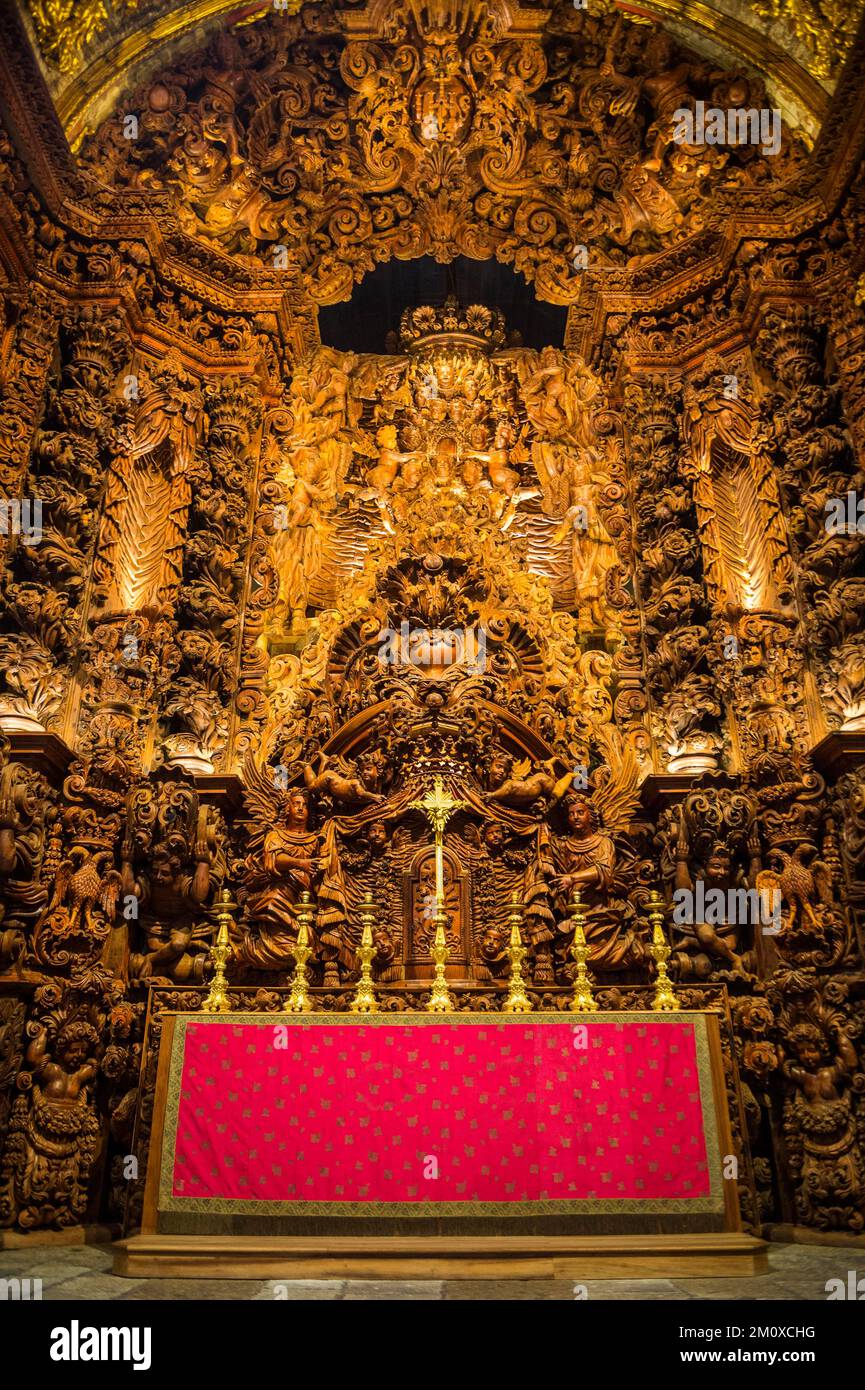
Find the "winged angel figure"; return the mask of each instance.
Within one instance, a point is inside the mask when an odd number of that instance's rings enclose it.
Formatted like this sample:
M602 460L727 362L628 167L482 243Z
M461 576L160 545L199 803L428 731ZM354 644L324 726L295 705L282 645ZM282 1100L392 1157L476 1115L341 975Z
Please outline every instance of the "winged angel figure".
M593 794L571 791L563 801L568 829L563 836L552 836L549 847L549 881L559 933L571 933L568 908L575 892L579 891L586 916L586 938L592 949L591 964L604 969L625 969L636 963L644 954L642 943L635 931L636 913L626 896L635 884L623 861L625 852L616 842L630 822L639 801L639 766L632 747L624 743L614 729L601 728L597 733L604 752L606 765L598 775Z
M244 866L247 919L258 931L245 937L238 950L238 959L256 969L285 970L292 962L291 948L295 937L295 906L302 892L319 883L317 923L319 936L326 935L344 919L344 894L332 826L328 824L322 832L310 828L310 797L306 788L282 788L249 754L244 765L244 801L254 823Z

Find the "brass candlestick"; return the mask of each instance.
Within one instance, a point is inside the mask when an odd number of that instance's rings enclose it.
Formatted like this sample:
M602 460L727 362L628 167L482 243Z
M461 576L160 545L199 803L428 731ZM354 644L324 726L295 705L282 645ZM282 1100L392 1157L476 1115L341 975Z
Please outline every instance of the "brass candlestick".
M375 996L372 975L372 964L376 951L373 941L372 929L375 921L372 894L367 892L361 911L362 933L358 954L361 964L360 976L349 1010L355 1013L371 1013L379 1011Z
M310 943L310 928L314 918L311 896L305 889L301 895L300 904L297 913L297 936L292 949L292 954L295 961L295 971L292 978L290 994L284 1006L284 1011L295 1013L313 1012L313 1004L308 993L307 964L312 954Z
M510 964L510 974L507 997L503 1006L503 1012L531 1012L533 1006L527 994L522 971L523 962L527 954L527 949L523 943L521 931L522 907L517 894L515 893L508 919L510 924L510 935L507 953Z
M584 927L585 918L583 913L580 892L576 890L571 903L570 912L574 927L574 937L571 947L571 954L576 963L576 974L574 980L574 992L570 1007L572 1012L590 1012L597 1011L599 1007L594 997L587 967L590 949L586 942Z
M435 932L430 954L435 966L435 972L429 1000L426 1005L426 1011L435 1012L452 1012L454 1007L447 985L445 975L445 968L448 956L448 950L445 929L448 921L443 899L438 896L435 917Z
M676 1011L680 1007L667 972L667 962L671 954L671 948L666 939L663 928L664 918L664 904L656 889L650 893L648 918L652 931L652 939L649 951L655 963L657 972L656 987L652 1007L656 1011Z
M236 907L227 888L223 888L218 895L213 912L217 926L216 937L210 948L209 955L214 971L208 994L201 1006L203 1012L231 1012L226 967L233 950L230 940L229 929L233 922L232 911Z

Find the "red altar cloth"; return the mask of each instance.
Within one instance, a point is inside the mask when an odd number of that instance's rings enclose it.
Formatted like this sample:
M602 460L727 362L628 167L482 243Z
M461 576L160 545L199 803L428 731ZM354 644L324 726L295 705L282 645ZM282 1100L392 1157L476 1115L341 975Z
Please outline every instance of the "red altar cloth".
M549 1014L540 1019L415 1021L321 1019L272 1023L273 1016L240 1022L214 1017L185 1019L185 1038L174 1069L177 1092L161 1188L171 1208L249 1211L335 1211L347 1204L387 1204L388 1210L455 1212L530 1203L536 1210L586 1209L701 1210L717 1203L717 1183L707 1161L706 1133L716 1133L708 1069L697 1055L706 1038L691 1018L578 1022Z

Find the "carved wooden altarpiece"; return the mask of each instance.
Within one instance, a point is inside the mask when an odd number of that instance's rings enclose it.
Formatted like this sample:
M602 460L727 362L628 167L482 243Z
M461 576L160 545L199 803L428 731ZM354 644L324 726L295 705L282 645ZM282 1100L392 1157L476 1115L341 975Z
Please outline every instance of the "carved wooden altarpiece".
M567 1009L574 977L572 893L580 890L592 979L602 1008L646 1007L653 990L649 897L664 895L672 981L683 1002L719 1013L743 1218L748 1230L800 1227L858 1235L864 1230L865 552L857 522L865 443L865 264L862 259L865 44L845 6L819 45L796 5L800 68L767 45L759 64L695 42L608 3L345 2L173 31L152 62L131 63L113 106L101 97L103 21L94 6L78 48L95 54L90 89L48 6L6 6L0 18L0 469L4 522L0 618L0 1226L14 1235L139 1220L161 1015L205 1002L217 893L233 902L227 988L233 1009L277 1013L289 994L303 893L311 895L311 994L318 1008L345 1012L357 983L364 902L374 905L372 981L383 1012L422 1008L430 994L436 903L432 829L418 803L437 780L456 804L444 834L446 978L459 1011L499 1011L506 997L511 904L518 902L533 1007ZM427 269L494 264L522 305L559 305L563 337L527 346L496 302L445 293L400 305L378 335L339 349L323 341L324 307L342 306L349 337L356 286L415 260ZM773 108L775 90L787 93L780 148L687 144L675 135L680 108ZM730 914L675 917L676 894L777 894L777 931ZM826 528L835 500L853 497L853 526Z

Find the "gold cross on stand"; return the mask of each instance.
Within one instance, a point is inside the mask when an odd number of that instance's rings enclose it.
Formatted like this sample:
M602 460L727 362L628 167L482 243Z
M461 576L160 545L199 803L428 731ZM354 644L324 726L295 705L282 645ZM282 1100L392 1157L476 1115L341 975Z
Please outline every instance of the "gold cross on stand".
M410 803L412 808L422 810L427 816L434 831L436 855L436 897L439 904L443 906L444 896L443 873L443 835L448 821L454 812L465 807L466 803L456 799L444 787L441 776L436 776L432 789L428 788L423 798Z
M463 808L467 804L456 799L445 789L441 777L436 776L432 789L427 789L423 798L410 803L411 807L423 811L429 820L434 831L436 859L436 895L435 932L431 954L435 968L430 997L425 1007L429 1012L451 1012L454 1006L447 987L445 970L448 953L445 930L447 919L444 898L443 867L443 836L448 820L455 811Z

